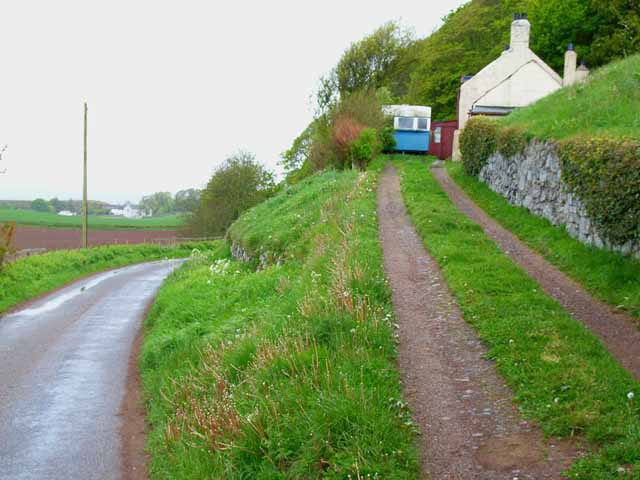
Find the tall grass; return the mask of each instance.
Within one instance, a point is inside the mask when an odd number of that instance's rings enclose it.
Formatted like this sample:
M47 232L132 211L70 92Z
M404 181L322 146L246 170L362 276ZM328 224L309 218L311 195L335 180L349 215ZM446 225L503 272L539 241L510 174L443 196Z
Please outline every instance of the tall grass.
M162 289L146 325L146 338L140 361L151 427L149 439L152 478L160 479L374 478L395 479L417 478L419 468L414 443L415 427L403 401L395 362L396 354L389 290L383 275L376 216L375 193L377 173L329 172L310 178L249 211L230 229L229 237L257 260L241 264L224 255L212 256L187 265L173 274Z

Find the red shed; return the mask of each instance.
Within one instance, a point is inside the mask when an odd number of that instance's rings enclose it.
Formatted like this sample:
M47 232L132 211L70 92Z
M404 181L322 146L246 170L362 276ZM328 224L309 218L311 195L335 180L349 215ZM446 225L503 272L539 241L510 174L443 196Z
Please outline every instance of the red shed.
M454 132L458 127L458 123L456 119L451 121L433 122L431 129L431 141L429 147L429 154L436 156L442 160L450 158L452 156Z

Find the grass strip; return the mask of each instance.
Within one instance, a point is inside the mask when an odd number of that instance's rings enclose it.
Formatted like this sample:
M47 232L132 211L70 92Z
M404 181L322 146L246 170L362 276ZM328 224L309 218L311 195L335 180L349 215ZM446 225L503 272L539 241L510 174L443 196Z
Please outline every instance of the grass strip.
M132 219L121 217L114 217L94 215L89 215L88 221L90 230L177 230L184 226L184 219L177 215L170 215L159 217ZM81 228L82 224L81 216L61 216L54 213L15 209L0 208L0 223L7 222L15 222L19 225L53 228Z
M417 160L398 160L396 164L401 170L403 196L412 219L427 248L436 259L463 312L465 320L474 326L489 349L489 354L512 390L524 416L535 419L546 434L563 437L578 435L602 449L573 465L571 478L607 479L619 477L621 468L637 479L640 470L640 385L612 357L596 337L572 317L486 236L480 227L456 209L430 172L427 163Z
M205 247L210 248L221 243L209 242L205 244L179 244L174 247L161 246L148 244L133 245L103 246L81 250L61 250L20 259L5 266L0 272L0 313L4 312L20 303L64 285L85 275L108 269L130 264L167 258L188 257L194 247Z
M223 255L205 255L188 263L169 277L161 291L146 323L146 335L140 362L151 429L148 441L152 479L192 479L207 478L248 479L313 478L335 479L358 478L397 479L418 478L419 467L415 445L415 426L401 396L389 290L383 275L381 250L378 240L375 193L377 173L327 172L305 180L246 213L229 231L230 240L254 258L243 264Z
M484 211L531 248L539 253L566 274L581 284L594 296L616 307L627 311L636 318L640 318L640 261L617 253L590 246L570 237L564 228L555 226L547 220L532 214L525 208L511 205L500 195L494 192L486 185L474 177L465 174L460 164L449 163L447 168L452 178Z

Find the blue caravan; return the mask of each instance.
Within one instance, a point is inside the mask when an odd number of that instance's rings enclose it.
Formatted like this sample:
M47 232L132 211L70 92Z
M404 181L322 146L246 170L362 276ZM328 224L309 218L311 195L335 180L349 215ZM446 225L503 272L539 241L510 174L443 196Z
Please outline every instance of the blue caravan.
M395 151L405 152L427 153L429 149L430 132L431 122L431 108L424 106L402 105L390 105L383 107L383 112L387 115L393 117L394 135L396 142Z

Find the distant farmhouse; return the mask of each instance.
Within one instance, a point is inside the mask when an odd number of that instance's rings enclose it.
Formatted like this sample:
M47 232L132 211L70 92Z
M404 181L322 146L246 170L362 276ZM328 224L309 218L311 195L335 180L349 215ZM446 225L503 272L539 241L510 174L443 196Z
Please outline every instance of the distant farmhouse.
M113 216L119 216L131 219L140 218L151 216L151 214L136 207L127 202L123 207L117 206L110 206L109 214Z
M475 75L462 77L458 106L458 129L453 137L453 160L459 160L458 137L468 120L475 115L502 116L507 115L516 108L527 106L563 87L585 79L590 72L584 64L577 68L577 55L571 43L565 56L564 78L561 77L529 48L531 25L524 13L515 15L512 23L510 44L497 59L485 67Z
M73 216L77 215L73 212L68 210L62 210L58 212L58 215L63 216Z

